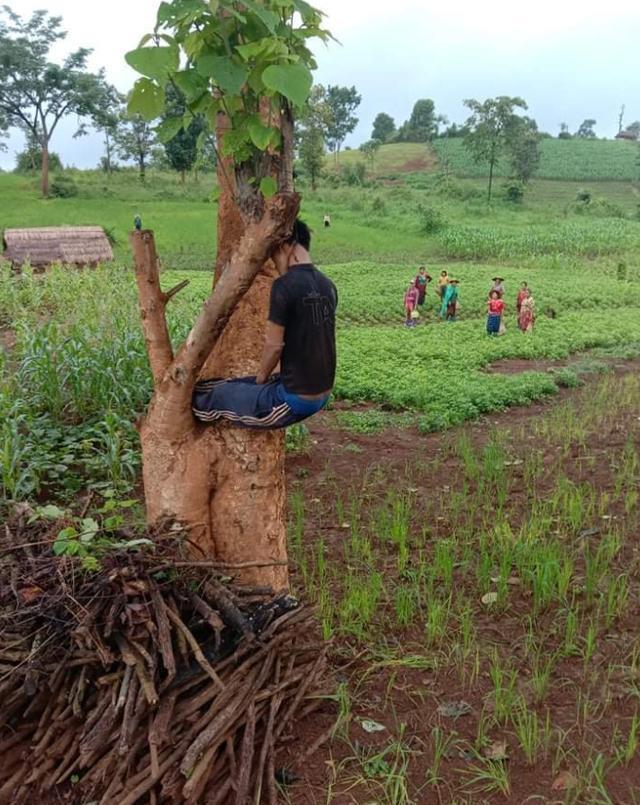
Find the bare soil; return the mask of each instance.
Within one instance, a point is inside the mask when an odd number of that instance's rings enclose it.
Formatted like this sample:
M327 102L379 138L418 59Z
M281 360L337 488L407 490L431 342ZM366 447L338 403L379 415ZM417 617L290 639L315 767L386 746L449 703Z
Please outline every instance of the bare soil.
M507 737L511 796L472 793L463 787L464 771L479 759L459 756L454 753L442 762L440 786L426 786L425 781L433 756L432 730L436 725L472 744L492 684L484 673L472 687L463 688L455 669L442 672L403 667L376 667L368 655L370 647L353 640L337 639L331 652L335 679L347 683L355 701L348 742L336 736L300 763L300 755L330 730L336 716L336 705L331 701L293 732L289 749L282 753L281 764L295 773L297 779L287 790L290 803L298 804L405 802L386 798L375 780L364 782L352 757L354 746L358 752L380 749L398 736L398 725L405 723L404 744L410 748L409 779L413 802L422 805L434 803L480 803L564 802L566 792L552 788L560 772L575 772L574 767L554 767L549 758L532 766L508 746L514 742L497 729L491 738L499 741ZM438 494L443 487L457 489L463 481L463 469L449 450L453 439L466 432L474 446L482 447L491 428L518 432L568 399L588 399L591 386L600 381L593 375L582 389L562 389L557 395L524 408L516 408L486 417L445 433L421 435L417 430L389 430L369 436L335 429L330 413L318 416L309 423L312 444L307 455L289 457L287 464L289 486L301 488L306 502L318 502L305 508L305 540L315 542L321 535L329 555L339 558L346 531L327 512L332 510L336 491L354 489L377 468L381 470L378 482L381 494L392 484L406 485L406 466L418 455L422 457L418 497ZM636 584L625 617L614 624L591 661L595 672L612 668L611 687L598 703L598 690L588 692L603 712L590 735L590 746L600 745L604 754L608 753L616 725L628 723L638 707L621 673L616 674L637 635L640 600ZM590 437L585 449L596 458L595 469L585 466L577 454L568 456L563 470L575 483L588 482L601 491L611 487L610 452L622 449L630 433L640 447L640 409ZM521 632L518 620L531 604L515 589L511 607L502 616L476 614L474 618L479 642L496 645L517 664L524 648L513 641ZM562 659L553 679L562 679L562 686L552 690L544 704L553 710L553 725L575 731L575 698L584 678L581 658ZM631 805L630 791L640 791L640 758L637 754L626 768L618 767L606 777L607 791L615 805ZM389 627L388 641L398 646L399 653L429 655L420 632ZM550 362L502 362L493 365L493 371L520 371L549 368ZM453 720L438 713L439 704L461 700L470 706L469 713ZM528 494L522 467L513 466L513 473L521 479L512 485L512 506ZM629 567L640 566L639 548L627 538L621 561ZM640 370L640 359L613 367L616 377ZM369 734L362 729L361 719L373 719L386 727L384 732ZM557 460L556 448L549 444L544 466ZM430 471L429 458L441 457L436 473ZM613 516L624 519L624 512L613 510Z

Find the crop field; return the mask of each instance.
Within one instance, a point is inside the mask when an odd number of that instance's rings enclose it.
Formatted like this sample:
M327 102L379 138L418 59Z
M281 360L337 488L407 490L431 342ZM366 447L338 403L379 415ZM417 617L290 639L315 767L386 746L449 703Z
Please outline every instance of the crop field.
M541 141L540 150L541 156L539 169L536 174L538 178L574 181L627 180L637 181L640 174L638 163L639 146L633 142L610 140L559 140L555 138L546 138ZM486 165L476 163L470 155L461 138L436 140L433 145L441 167L446 164L453 173L460 176L475 177L485 176L489 173ZM496 176L508 176L508 165L499 165Z
M411 174L403 186L321 187L315 195L305 192L303 211L315 229L312 254L338 287L338 375L330 408L287 434L288 532L294 591L315 603L319 630L330 643L335 686L318 716L297 725L294 744L313 746L322 734L328 738L280 795L290 804L483 805L529 801L598 805L633 805L640 800L640 672L638 531L640 527L640 223L633 218L637 198L630 182L602 184L603 203L587 213L573 208L578 184L538 181L521 205L485 204L480 180L455 180L443 190L433 176ZM0 176L0 192L9 202L0 212L0 226L99 223L115 238L115 263L84 272L55 267L43 275L0 273L0 508L28 503L38 517L54 511L75 512L88 491L99 524L109 506L123 500L128 520L142 528L139 439L135 424L150 398L151 380L139 319L126 234L136 211L156 233L165 289L187 278L190 284L169 303L169 329L174 344L181 343L211 285L216 213L210 176L182 186L173 177L152 174L144 187L127 173L106 182L96 173L77 174L78 197L41 201L25 177ZM460 280L460 311L456 323L439 322L433 285L417 327L403 327L402 293L422 262L435 280L443 268ZM506 335L491 340L485 333L485 297L496 273L506 280ZM534 333L524 336L515 325L515 296L522 281L530 285L538 308ZM330 231L318 225L326 209L333 215Z

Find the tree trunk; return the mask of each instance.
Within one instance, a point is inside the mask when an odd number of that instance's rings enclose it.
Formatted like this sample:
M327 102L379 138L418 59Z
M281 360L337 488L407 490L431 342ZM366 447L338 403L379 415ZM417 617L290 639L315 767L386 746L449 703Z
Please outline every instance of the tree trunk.
M492 202L491 201L492 189L493 175L495 160L495 158L492 154L490 161L489 183L488 184L488 203Z
M264 264L269 253L290 230L300 204L296 194L280 194L269 201L260 221L246 224L228 192L222 195L219 208L218 251L215 288L184 345L173 359L164 316L164 307L176 289L165 294L159 290L158 269L152 235L146 232L132 234L143 326L156 389L148 413L140 425L147 518L151 525L169 521L181 524L195 559L216 559L243 581L284 590L288 585L284 515L284 433L245 430L226 424L202 425L192 417L190 406L192 388L197 376L236 376L255 372L262 345L272 273Z
M186 173L185 169L181 169L180 175L181 177L181 183L184 187L186 178Z
M138 161L139 163L139 176L141 181L144 182L145 178L146 168L144 155L139 155Z
M48 143L45 142L42 147L41 182L41 190L43 198L48 198L49 194L49 156Z

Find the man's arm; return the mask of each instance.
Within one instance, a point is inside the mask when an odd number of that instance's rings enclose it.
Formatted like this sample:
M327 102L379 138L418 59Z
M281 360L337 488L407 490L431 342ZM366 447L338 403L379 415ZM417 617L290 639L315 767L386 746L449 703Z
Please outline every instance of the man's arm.
M265 335L265 340L259 370L256 377L256 384L265 384L279 362L284 345L284 327L267 320Z

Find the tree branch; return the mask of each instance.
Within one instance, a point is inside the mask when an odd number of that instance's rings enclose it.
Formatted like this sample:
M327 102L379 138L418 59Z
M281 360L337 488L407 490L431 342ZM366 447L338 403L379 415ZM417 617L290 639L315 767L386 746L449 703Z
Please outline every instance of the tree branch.
M300 206L300 196L294 193L278 194L267 201L262 219L248 223L245 232L201 311L187 339L172 362L167 360L167 352L162 352L151 340L150 322L144 318L146 312L143 307L143 323L149 356L154 355L155 363L152 367L157 389L150 407L160 406L166 416L161 418L162 422L171 428L174 438L178 431L189 432L192 427L191 396L200 371L237 305L273 251L289 234ZM160 316L155 309L152 313L161 322L155 324L154 337L162 324L166 330L163 305L155 294L153 304L162 306ZM146 274L141 270L138 282L140 292L149 295ZM165 369L161 381L158 374L163 365ZM132 241L135 249L138 241L134 233Z
M159 384L173 360L173 353L165 316L165 306L170 296L161 292L159 280L158 263L153 234L150 230L131 232L130 241L134 255L136 280L137 284L142 325L147 351L155 385ZM180 289L174 287L172 295Z

